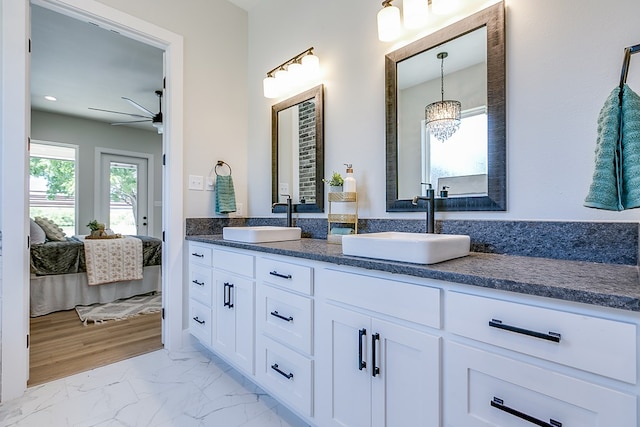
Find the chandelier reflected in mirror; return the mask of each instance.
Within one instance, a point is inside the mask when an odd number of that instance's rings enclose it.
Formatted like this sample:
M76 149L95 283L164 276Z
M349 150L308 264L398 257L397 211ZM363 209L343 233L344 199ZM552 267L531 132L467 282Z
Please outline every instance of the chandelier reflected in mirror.
M453 100L444 100L444 59L448 56L448 52L441 52L437 54L437 58L441 60L441 100L430 104L425 107L426 128L432 135L442 142L449 138L459 129L461 121L461 102Z

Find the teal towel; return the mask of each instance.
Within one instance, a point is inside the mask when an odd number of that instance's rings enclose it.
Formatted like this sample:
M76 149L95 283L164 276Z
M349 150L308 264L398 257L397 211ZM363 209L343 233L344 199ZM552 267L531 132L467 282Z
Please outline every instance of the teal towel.
M234 212L236 211L236 207L235 194L233 182L231 175L218 175L216 180L215 197L215 214L224 214Z
M354 234L355 230L353 228L345 227L334 227L332 228L331 229L331 234L334 235L343 235Z
M607 98L599 114L595 155L595 167L592 183L584 204L587 207L619 211L625 209L640 207L640 97L625 84L622 90L622 108L619 104L620 87L616 87Z
M625 84L623 91L621 147L622 147L622 204L625 209L640 208L640 97Z

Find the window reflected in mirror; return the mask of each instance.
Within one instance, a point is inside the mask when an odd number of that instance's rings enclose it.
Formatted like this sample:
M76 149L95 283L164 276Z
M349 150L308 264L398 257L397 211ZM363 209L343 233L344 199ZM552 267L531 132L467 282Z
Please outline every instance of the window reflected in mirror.
M426 186L421 183L431 183L438 197L444 186L448 197L436 199L437 211L506 210L506 133L504 4L498 3L385 55L386 146L387 212L404 212L420 210L410 202L415 195L425 195ZM442 142L428 132L425 126L425 107L443 99L461 102L461 126L449 137Z

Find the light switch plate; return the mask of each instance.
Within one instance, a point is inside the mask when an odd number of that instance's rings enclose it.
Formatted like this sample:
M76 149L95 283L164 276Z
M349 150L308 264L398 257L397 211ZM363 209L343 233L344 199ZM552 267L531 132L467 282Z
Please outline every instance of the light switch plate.
M207 177L206 178L206 190L210 191L214 191L215 189L215 181L214 177L209 176Z
M188 188L191 190L203 190L203 176L193 175L189 175L189 181Z

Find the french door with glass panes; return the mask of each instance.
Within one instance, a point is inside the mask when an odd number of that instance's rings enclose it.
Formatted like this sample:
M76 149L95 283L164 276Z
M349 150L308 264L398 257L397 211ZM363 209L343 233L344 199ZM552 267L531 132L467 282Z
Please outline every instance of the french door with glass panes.
M149 223L148 204L149 184L148 169L148 158L107 153L100 153L100 186L98 206L96 210L99 214L97 220L106 224L113 232L125 235L148 235Z

